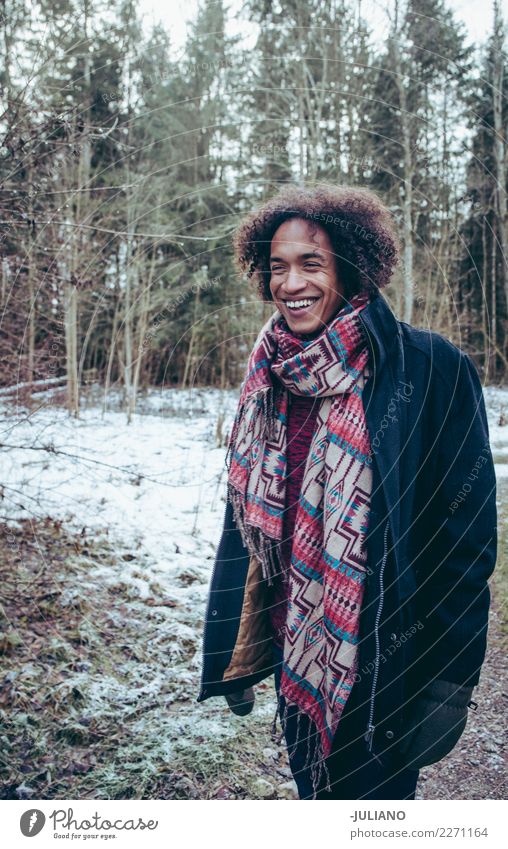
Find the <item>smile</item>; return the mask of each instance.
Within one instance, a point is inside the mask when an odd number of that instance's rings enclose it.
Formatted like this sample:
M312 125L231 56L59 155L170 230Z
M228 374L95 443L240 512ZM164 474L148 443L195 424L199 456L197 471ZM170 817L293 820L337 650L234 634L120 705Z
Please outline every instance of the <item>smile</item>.
M296 300L288 300L284 301L286 307L290 310L296 312L305 311L315 303L320 297L314 297L316 298L311 298Z

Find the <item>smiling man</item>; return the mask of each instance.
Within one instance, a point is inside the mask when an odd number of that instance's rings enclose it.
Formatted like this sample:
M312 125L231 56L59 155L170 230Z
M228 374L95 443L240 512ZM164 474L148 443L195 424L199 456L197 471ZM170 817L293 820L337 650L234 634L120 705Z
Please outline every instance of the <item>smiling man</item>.
M281 312L293 332L311 338L322 330L329 320L335 316L344 302L344 286L338 272L336 257L330 237L322 227L314 227L307 221L294 217L281 225L276 231L271 241L270 262L271 279L270 290L275 305Z
M248 216L239 227L234 242L239 268L255 281L261 298L274 304L275 312L261 329L249 357L227 451L228 480L225 516L210 587L203 643L203 672L198 701L223 695L234 714L245 716L254 708L254 684L274 674L278 711L288 750L300 799L413 799L420 769L443 758L456 744L466 726L468 707L484 659L490 598L488 584L497 557L496 486L481 384L472 359L439 333L397 320L380 291L390 281L400 253L394 220L378 196L366 189L320 186L310 189L289 186ZM461 501L456 500L479 456L484 461Z

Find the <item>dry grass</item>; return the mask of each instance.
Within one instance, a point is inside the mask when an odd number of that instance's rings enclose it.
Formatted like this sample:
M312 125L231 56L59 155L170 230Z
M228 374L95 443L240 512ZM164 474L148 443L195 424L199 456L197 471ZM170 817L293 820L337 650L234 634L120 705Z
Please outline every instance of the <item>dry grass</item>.
M113 798L259 798L261 794L277 798L277 784L289 780L282 748L270 743L269 728L273 698L271 679L259 688L255 713L243 721L231 715L222 699L197 705L200 660L199 609L189 612L164 594L162 587L153 582L142 596L136 592L135 582L123 579L122 571L133 556L128 550L123 554L105 538L90 540L84 536L72 537L59 523L49 519L38 523L22 522L17 529L2 528L0 547L0 578L4 603L0 611L0 652L2 667L0 698L1 737L0 798ZM272 744L271 753L262 750ZM143 563L136 568L143 574Z
M294 798L284 745L271 742L269 732L274 706L272 678L257 686L255 713L244 719L233 717L222 698L196 704L201 659L200 630L202 611L199 594L172 597L145 567L142 552L122 548L107 539L70 534L60 523L49 518L42 522L20 522L17 528L0 527L0 576L3 604L0 608L0 751L0 799L96 798L215 799ZM508 545L508 487L501 481L499 560L492 584L494 600L487 658L477 696L482 709L470 718L464 739L446 760L422 772L419 798L505 798L500 773L503 709L507 697L500 670L508 641L507 601ZM186 569L172 583L199 588L203 579Z

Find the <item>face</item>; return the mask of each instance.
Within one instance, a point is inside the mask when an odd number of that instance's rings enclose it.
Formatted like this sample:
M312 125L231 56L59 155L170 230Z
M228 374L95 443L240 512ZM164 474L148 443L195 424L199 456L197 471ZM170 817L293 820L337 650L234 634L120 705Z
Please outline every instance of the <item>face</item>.
M275 232L271 242L270 257L270 289L275 305L285 319L292 332L306 336L318 335L346 302L343 297L345 288L337 273L335 257L330 239L326 231L318 225L299 218L292 218L282 224Z

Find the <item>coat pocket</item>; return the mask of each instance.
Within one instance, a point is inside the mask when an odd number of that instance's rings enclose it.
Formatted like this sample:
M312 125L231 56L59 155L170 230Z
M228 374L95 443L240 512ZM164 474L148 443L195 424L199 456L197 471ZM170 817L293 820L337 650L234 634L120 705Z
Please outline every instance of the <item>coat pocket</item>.
M451 682L436 680L426 686L422 692L414 700L402 733L402 738L396 750L401 766L415 770L439 761L452 751L463 733L467 723L467 707L472 695L472 687L460 686Z

